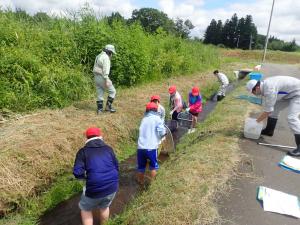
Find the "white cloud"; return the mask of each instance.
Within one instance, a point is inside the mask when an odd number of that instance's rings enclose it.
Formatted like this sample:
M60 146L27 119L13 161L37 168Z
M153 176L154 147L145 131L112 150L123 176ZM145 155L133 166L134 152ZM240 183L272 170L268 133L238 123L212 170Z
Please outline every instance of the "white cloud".
M98 13L102 15L106 15L117 11L126 17L130 17L133 10L138 7L131 3L131 0L112 0L108 1L104 0L49 0L25 0L27 1L21 0L0 0L0 4L4 7L10 7L13 9L17 7L26 10L28 13L33 14L40 11L46 12L50 14L54 13L58 14L62 13L66 11L75 11L79 9L88 3L90 7L94 9L96 13Z

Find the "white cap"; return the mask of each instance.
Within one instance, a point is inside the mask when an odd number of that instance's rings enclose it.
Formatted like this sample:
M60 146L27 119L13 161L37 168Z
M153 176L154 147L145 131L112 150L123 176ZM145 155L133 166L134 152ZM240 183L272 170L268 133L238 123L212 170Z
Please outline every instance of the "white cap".
M105 47L106 50L110 51L114 54L116 54L115 48L114 45L109 44L108 43Z
M256 80L252 80L248 81L246 85L246 89L250 92L252 92L253 89L256 85L258 81Z

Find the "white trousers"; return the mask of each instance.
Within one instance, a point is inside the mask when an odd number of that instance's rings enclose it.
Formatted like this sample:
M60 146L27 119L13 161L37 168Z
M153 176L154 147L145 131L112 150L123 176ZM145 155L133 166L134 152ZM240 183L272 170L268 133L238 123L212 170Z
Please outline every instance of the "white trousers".
M296 96L292 98L287 100L281 100L275 103L274 110L270 116L270 117L278 119L278 117L281 111L288 107L288 114L287 118L289 126L295 135L296 134L300 134L300 96Z
M226 92L226 87L229 85L221 85L219 88L217 95L221 96L225 96Z
M104 94L106 90L108 92L108 96L112 98L115 98L116 93L116 89L114 88L113 83L111 86L107 87L106 86L106 81L103 77L102 75L94 74L94 79L96 86L97 96L97 100L99 101L103 101L104 99Z

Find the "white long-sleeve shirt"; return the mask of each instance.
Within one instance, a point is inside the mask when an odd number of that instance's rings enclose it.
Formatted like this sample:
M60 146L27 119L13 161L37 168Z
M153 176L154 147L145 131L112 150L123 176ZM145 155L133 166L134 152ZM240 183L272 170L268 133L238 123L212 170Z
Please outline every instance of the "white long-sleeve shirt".
M292 98L295 96L300 96L300 80L296 78L288 76L276 76L268 78L262 82L260 87L262 92L263 100L264 111L266 112L270 112L274 111L274 107L277 101L283 99L283 100Z
M222 85L226 85L226 87L229 83L229 81L226 75L222 73L217 73L218 80L219 80Z
M165 135L166 131L163 122L159 116L156 112L147 112L141 122L139 129L138 148L139 149L145 149L150 150L157 149L161 140L161 138Z
M106 53L106 52L103 51L96 57L93 69L93 73L98 75L102 75L104 77L102 78L108 79L108 78L110 71L111 62L109 57Z

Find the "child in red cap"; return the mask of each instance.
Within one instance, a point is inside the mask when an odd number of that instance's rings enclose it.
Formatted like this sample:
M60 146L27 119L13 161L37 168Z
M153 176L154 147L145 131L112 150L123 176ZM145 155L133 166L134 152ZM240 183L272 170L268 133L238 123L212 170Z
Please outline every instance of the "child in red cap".
M160 103L160 96L158 95L153 95L150 100L152 102L156 103L158 106L157 112L164 123L165 119L165 109Z
M146 111L139 128L139 133L137 155L137 160L138 180L141 185L144 185L144 175L147 163L147 160L149 160L150 169L150 173L152 180L156 176L156 172L159 167L157 158L158 156L158 147L160 143L162 138L166 133L166 131L163 122L157 113L157 108L158 108L157 104L153 102L149 102L146 106Z
M81 216L83 225L88 225L93 224L93 217L92 210L99 210L100 219L100 223L103 224L109 219L109 207L113 200L118 189L119 177L119 171L118 162L112 148L104 143L101 130L95 126L87 129L85 133L87 140L84 147L77 152L73 170L74 176L78 179L86 179L86 185L81 196L79 207L81 210Z
M176 85L175 87L174 85L169 87L170 101L170 109L171 107L170 115L172 116L172 120L178 120L178 114L182 111L183 107L183 103L182 98L178 91L177 90Z
M196 87L193 87L191 92L189 94L189 108L185 109L191 114L192 114L192 122L191 129L189 129L188 133L192 133L195 131L195 127L197 122L197 119L199 114L202 110L202 99L199 88L195 86Z

